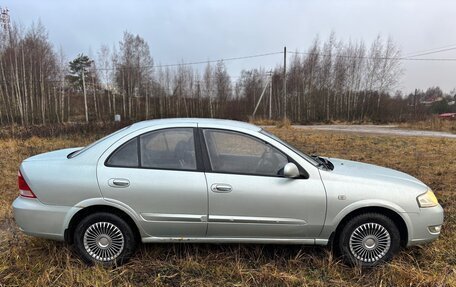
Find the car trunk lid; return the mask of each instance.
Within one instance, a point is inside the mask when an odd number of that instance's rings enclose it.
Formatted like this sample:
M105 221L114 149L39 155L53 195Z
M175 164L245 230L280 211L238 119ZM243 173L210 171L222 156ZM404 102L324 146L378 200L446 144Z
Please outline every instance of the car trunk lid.
M69 148L53 151L40 154L28 158L24 161L33 161L52 160L60 160L67 159L68 154L69 154L82 148L79 147L77 148Z

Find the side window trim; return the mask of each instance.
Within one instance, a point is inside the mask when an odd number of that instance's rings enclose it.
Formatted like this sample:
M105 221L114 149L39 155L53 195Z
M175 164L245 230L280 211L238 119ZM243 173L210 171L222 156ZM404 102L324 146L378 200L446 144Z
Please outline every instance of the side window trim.
M200 135L199 130L197 127L194 127L193 130L194 139L195 151L196 163L197 171L205 172L205 166L203 156L203 149L201 145Z
M184 171L197 172L204 172L205 170L204 166L205 166L202 155L203 151L201 145L200 137L198 128L193 126L184 126L182 127L175 127L165 128L149 131L133 137L124 142L119 146L114 149L107 157L104 162L104 166L108 167L117 168L143 169L160 170ZM182 169L166 168L144 167L142 166L141 155L141 136L149 133L172 129L176 129L179 128L185 128L192 129L193 133L193 142L195 149L196 165L196 169ZM137 142L138 164L139 165L134 167L130 166L112 165L108 163L109 159L120 149L129 142L135 138Z
M202 159L204 167L204 171L207 172L213 172L212 170L212 166L211 166L209 157L208 150L206 143L204 133L203 135L203 130L207 128L198 128L199 142L201 148L202 154Z
M129 168L138 168L135 166L117 165L109 164L109 160L114 156L115 156L118 151L124 147L129 143L134 140L136 140L137 147L138 165L140 165L139 150L139 145L138 147L139 142L139 138L137 136L132 138L131 138L119 146L113 151L110 154L106 159L104 163L105 166L110 167Z
M204 171L209 173L230 174L242 175L257 176L275 177L282 178L285 176L281 175L267 175L251 173L228 172L222 171L214 171L211 166L208 148L205 139L204 130L209 130L235 133L247 136L252 138L267 145L276 150L285 156L289 162L296 164L301 174L300 178L304 179L308 179L309 175L307 171L296 161L286 153L279 149L275 147L268 142L252 135L242 132L219 128L206 128L198 127L199 141L202 151L202 158L204 166Z
M138 168L142 168L141 150L141 137L139 134L137 137L136 135L137 143L137 150L138 156L137 154L138 160Z

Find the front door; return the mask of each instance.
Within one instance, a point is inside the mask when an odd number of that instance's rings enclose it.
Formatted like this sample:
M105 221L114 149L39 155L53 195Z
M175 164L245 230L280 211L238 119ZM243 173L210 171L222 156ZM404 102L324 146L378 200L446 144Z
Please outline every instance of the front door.
M203 132L207 155L210 165L206 175L209 193L209 220L207 237L271 238L294 239L315 238L320 232L324 223L326 203L325 192L321 179L317 176L311 176L307 178L290 179L282 176L283 168L290 158L264 141L250 135L226 130L204 129Z
M195 137L196 123L193 127L185 127L155 130L135 136L117 147L106 160L100 160L97 173L102 194L105 199L122 203L135 211L140 218L142 227L150 236L159 237L205 237L207 226L207 190L205 176L196 160Z

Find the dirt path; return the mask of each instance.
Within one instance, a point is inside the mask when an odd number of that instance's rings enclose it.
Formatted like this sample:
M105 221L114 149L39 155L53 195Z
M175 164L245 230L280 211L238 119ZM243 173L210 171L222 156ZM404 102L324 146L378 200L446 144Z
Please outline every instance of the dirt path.
M294 128L315 130L330 131L348 132L361 134L364 133L372 134L389 135L406 136L427 137L450 138L456 138L456 134L446 133L448 132L428 131L401 129L394 125L293 125Z

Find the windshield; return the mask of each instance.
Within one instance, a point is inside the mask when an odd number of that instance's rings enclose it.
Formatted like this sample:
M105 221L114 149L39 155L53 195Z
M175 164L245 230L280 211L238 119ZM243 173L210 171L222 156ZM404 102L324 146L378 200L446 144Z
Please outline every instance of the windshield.
M130 126L131 125L127 126L104 137L94 142L79 150L73 152L68 155L67 158L73 158L81 154L87 150L91 148L101 142L129 128Z
M274 135L262 129L260 132L265 135L279 142L280 143L293 151L312 164L316 166L320 165L319 164L315 159L301 151L292 145L286 142Z

